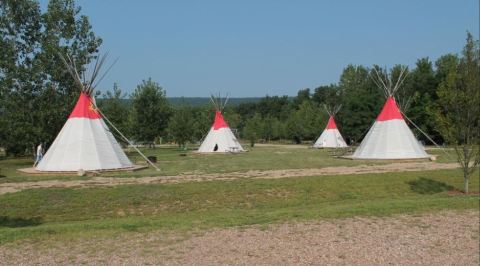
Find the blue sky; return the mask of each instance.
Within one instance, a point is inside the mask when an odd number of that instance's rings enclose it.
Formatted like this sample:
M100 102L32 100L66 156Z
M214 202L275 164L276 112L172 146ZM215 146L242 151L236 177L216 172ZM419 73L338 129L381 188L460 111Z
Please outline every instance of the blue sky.
M142 80L150 77L167 90L167 96L208 96L213 92L229 93L233 97L276 95L295 95L299 89L316 87L323 84L336 83L344 67L349 64L392 66L397 63L413 66L418 58L427 57L433 60L446 53L459 53L464 45L467 29L478 39L479 25L479 0L415 0L396 1L374 0L368 1L248 0L238 1L220 0L176 1L78 0L78 4L82 7L82 13L88 16L95 32L104 40L101 51L110 53L111 58L120 58L99 87L110 88L115 81L123 90L131 93ZM46 6L46 0L41 0L42 7Z

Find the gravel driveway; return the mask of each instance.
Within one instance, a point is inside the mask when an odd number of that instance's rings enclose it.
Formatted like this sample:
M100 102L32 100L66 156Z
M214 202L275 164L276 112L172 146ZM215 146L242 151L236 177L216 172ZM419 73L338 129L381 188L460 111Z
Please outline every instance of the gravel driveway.
M287 223L276 225L221 229L186 234L178 233L167 234L158 232L146 233L127 233L110 238L56 242L29 242L0 246L0 265L50 265L54 264L121 265L479 265L479 211L472 211L462 212L447 212L419 215L401 215L385 218L356 218Z

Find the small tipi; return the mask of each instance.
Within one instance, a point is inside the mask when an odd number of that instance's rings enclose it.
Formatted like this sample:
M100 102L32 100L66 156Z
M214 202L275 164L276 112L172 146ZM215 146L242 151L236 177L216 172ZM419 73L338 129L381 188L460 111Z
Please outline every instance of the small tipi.
M104 170L129 168L133 166L131 162L127 157L103 120L100 112L96 108L92 94L98 82L95 84L99 71L105 60L106 55L97 59L90 81L86 82L82 81L75 67L73 60L67 57L69 62L62 57L63 60L68 70L74 79L81 92L78 100L68 119L58 135L36 168L39 171L57 171L66 172L84 170Z
M342 106L337 106L332 108L324 107L329 115L329 119L326 127L320 136L316 141L313 146L315 148L341 148L348 147L337 127L334 117L338 112Z
M222 112L228 99L227 97L223 103L222 103L220 99L215 99L212 95L211 100L215 108L215 117L214 122L207 135L200 146L197 152L204 153L214 153L239 152L243 152L244 150L231 130L224 118Z
M406 123L394 97L394 93L398 90L405 78L406 74L405 72L406 68L402 69L398 79L393 89L391 79L385 74L385 81L374 67L377 79L374 79L375 83L380 87L384 89L387 99L381 111L373 125L368 132L360 145L355 151L352 158L357 159L418 159L431 157L425 151L423 146L419 143Z

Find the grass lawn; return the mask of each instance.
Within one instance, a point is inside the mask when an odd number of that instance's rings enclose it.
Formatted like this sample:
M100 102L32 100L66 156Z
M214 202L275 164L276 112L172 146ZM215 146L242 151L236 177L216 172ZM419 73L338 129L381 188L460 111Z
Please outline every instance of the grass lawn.
M339 159L331 156L332 152L327 150L309 149L304 146L294 145L286 145L282 146L266 146L251 148L249 152L234 155L230 154L196 154L193 149L186 152L180 150L176 147L168 146L164 146L154 149L143 149L143 152L148 156L152 155L157 156L161 171L157 172L151 167L140 171L132 172L103 173L102 176L128 177L160 176L165 175L178 175L184 173L225 173L238 171L243 172L251 170L293 169L312 168L319 168L331 166L352 166L362 164L376 164L389 163L385 161L370 161ZM7 182L37 181L51 179L87 179L90 177L66 176L53 175L31 176L25 175L15 170L19 168L31 167L33 160L32 158L6 158L0 156L0 183ZM453 151L449 151L450 156L445 155L444 151L438 150L430 150L429 154L439 155L438 162L450 162L454 161L455 156ZM136 152L132 151L127 153L133 162L143 160ZM187 156L179 156L185 154Z
M436 171L288 178L270 180L248 179L229 181L196 182L176 184L128 185L108 188L104 187L79 189L63 188L35 189L0 195L0 244L22 239L35 241L45 239L56 239L63 240L80 237L111 236L131 232L146 232L155 230L178 231L258 224L265 224L296 220L361 216L383 216L401 213L418 213L449 209L457 210L468 209L479 209L479 196L449 196L448 191L462 188L463 182L460 170L442 170ZM471 180L471 192L479 192L479 177L477 172ZM186 157L200 167L200 161L214 159L218 156L193 157ZM181 172L191 168L174 159L170 162L177 166L173 172ZM224 162L233 166L238 165L228 160L242 160L243 155L225 157ZM167 151L161 161L167 158L176 158L174 151ZM309 162L303 162L303 167L322 160L310 157ZM248 165L239 164L237 168L230 170L247 170ZM301 150L312 155L317 153L321 156L322 152L313 150ZM255 165L261 169L269 169L266 162ZM245 155L258 158L262 157L253 152ZM356 163L346 160L340 160L339 163ZM293 166L284 161L286 169ZM203 165L201 171L209 170ZM294 149L292 153L302 153ZM270 151L262 149L259 153ZM224 165L221 169L228 170ZM166 169L168 164L164 163Z

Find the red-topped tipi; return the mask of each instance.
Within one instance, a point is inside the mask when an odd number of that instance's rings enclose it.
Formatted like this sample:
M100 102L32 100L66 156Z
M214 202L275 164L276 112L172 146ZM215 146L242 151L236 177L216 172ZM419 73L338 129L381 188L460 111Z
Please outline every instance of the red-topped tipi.
M336 113L340 110L340 106L333 108L328 109L325 105L326 110L329 115L329 119L326 127L322 133L313 146L315 148L339 148L348 147L337 127L334 117Z
M209 153L216 152L220 153L231 152L243 152L244 150L233 133L222 115L222 111L226 103L226 101L222 104L220 100L216 100L212 95L211 99L215 107L215 117L214 122L209 132L203 141L198 150L198 152L203 153Z
M101 115L95 106L92 98L94 78L100 67L104 57L97 63L92 79L88 84L83 84L75 70L69 69L81 89L80 96L74 108L65 124L48 150L43 158L37 166L35 170L42 171L57 171L66 172L84 170L103 170L129 168L133 166L131 162L127 157L103 120Z
M404 77L402 76L405 71L404 68L393 90L390 86L391 82L383 81L378 73L376 83L384 88L387 95L387 100L382 109L375 122L366 135L361 144L355 151L352 158L357 159L417 159L430 157L425 151L423 146L419 143L406 123L395 100L393 95L401 84Z

